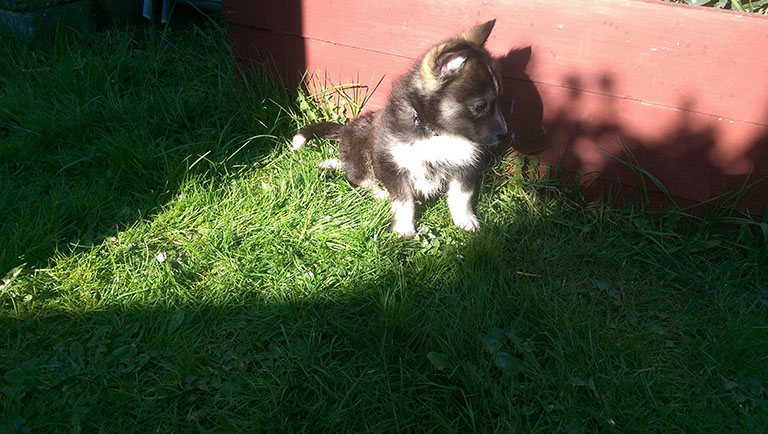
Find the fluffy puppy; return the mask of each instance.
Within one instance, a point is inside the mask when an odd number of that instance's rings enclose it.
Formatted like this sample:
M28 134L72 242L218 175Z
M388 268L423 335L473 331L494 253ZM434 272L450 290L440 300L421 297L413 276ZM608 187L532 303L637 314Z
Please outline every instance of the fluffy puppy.
M399 236L410 237L415 233L414 217L416 200L430 198L443 190L447 190L447 201L454 225L469 231L479 228L478 220L472 208L472 200L483 169L483 154L507 135L508 129L499 108L498 100L502 90L498 68L484 45L495 24L492 20L433 46L416 62L410 71L395 82L386 106L382 110L365 114L344 125L326 122L310 124L293 137L292 148L297 151L314 135L339 141L339 158L321 162L321 168L343 170L352 184L372 188L377 196L390 198L393 214L393 229Z

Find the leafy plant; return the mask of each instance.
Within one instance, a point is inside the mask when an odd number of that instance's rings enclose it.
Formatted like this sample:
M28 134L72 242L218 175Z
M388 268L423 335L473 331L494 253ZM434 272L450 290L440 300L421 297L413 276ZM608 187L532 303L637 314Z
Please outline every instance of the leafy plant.
M755 0L757 1L748 0L745 2L741 0L668 0L671 2L678 3L682 3L699 6L706 6L721 9L729 9L744 12L748 12L762 14L768 14L768 0Z

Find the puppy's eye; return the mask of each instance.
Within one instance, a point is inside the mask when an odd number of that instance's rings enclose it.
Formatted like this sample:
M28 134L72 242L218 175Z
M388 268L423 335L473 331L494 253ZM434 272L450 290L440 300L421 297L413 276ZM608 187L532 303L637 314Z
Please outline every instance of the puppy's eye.
M485 101L481 101L483 102L478 102L473 104L471 107L472 111L476 114L479 114L485 111L487 104Z

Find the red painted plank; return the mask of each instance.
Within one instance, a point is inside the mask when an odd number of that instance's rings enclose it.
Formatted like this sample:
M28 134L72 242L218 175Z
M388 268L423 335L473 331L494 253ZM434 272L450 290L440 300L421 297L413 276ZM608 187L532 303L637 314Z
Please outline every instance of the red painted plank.
M366 105L366 110L375 110L384 106L391 86L392 80L406 71L413 62L411 59L396 57L364 49L338 45L254 28L236 24L231 26L231 37L233 46L238 55L252 61L260 59L265 52L267 57L273 57L282 74L294 80L298 80L306 69L310 74L321 82L326 79L333 84L344 84L357 83L372 90L377 89ZM349 67L349 59L354 59L354 67Z
M542 154L542 160L548 164L584 174L599 173L601 178L632 185L636 175L603 151L627 159L619 145L620 141L631 151L641 167L649 169L668 190L681 197L695 201L704 201L741 187L751 172L753 180L768 175L768 126L716 118L703 114L653 106L630 100L613 98L601 95L576 93L558 86L538 85L537 89L543 101L560 101L559 107L552 103L542 118L544 129L550 133L545 136L544 145L548 147ZM768 203L768 190L764 187L754 191L742 204L757 212Z
M600 178L634 184L632 172L599 149L621 156L619 137L644 168L652 172L674 195L691 200L706 200L740 187L745 180L768 176L768 86L745 76L744 71L768 71L768 46L734 41L768 34L767 18L641 1L552 2L548 0L483 5L475 2L457 2L452 10L444 0L422 4L419 14L410 13L415 4L401 0L357 4L351 11L346 0L331 3L293 2L288 15L276 8L249 15L255 2L225 1L225 16L232 24L232 38L237 54L256 59L254 48L273 54L286 70L308 70L335 83L361 82L373 86L382 76L386 79L367 107L374 110L384 103L392 78L406 71L412 60L432 44L492 15L500 17L488 46L499 56L505 80L504 108L515 100L515 114L505 113L512 128L528 149L541 147L543 163L583 174L600 173ZM761 213L768 202L768 189L753 190L742 202L742 207Z
M303 36L309 39L412 58L416 58L432 44L485 19L499 18L487 46L494 54L503 55L511 48L531 46L534 54L527 74L536 82L573 88L750 122L766 123L768 119L768 82L762 83L755 79L768 71L768 17L651 1L582 0L565 2L558 0L480 2L468 0L435 0L420 3L409 0L370 1L345 0L293 2L287 13L278 7L264 7L263 3L250 0L225 1L225 15L230 22Z

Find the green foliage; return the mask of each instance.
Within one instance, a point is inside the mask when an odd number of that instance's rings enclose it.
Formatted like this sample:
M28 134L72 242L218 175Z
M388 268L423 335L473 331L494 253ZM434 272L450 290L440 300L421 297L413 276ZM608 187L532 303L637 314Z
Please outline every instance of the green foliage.
M358 116L371 94L376 91L383 78L372 88L356 83L337 85L330 83L325 79L322 83L317 77L313 76L306 79L312 89L317 89L313 95L303 92L299 93L297 101L299 110L303 115L299 121L306 124L323 120L328 120L343 123Z
M748 0L745 2L741 0L668 0L672 2L682 3L699 6L706 6L721 9L729 9L743 12L747 12L763 14L768 14L768 0Z

